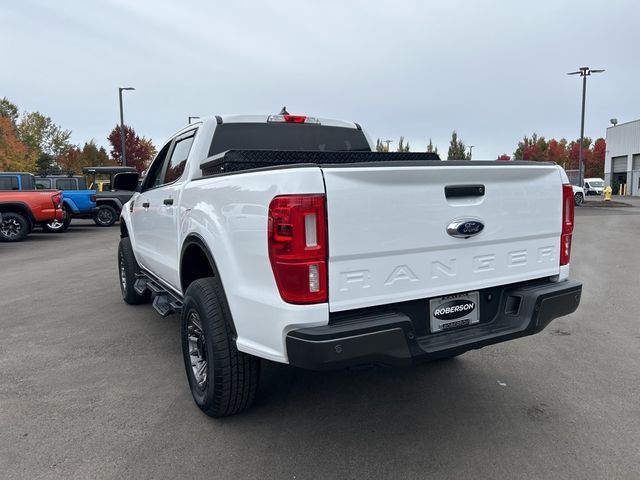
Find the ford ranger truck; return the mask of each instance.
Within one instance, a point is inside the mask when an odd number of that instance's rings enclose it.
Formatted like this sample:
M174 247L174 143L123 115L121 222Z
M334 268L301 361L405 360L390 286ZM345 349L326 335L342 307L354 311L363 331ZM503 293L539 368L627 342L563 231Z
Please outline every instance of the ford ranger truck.
M577 310L583 285L569 278L571 246L574 217L573 190L562 168L549 162L443 161L431 153L372 153L371 141L357 123L284 114L268 116L218 116L201 120L177 132L160 149L137 193L122 208L117 266L123 301L133 305L151 301L161 315L180 314L183 357L189 385L195 402L207 415L218 417L238 413L252 404L258 384L260 358L308 369L324 370L367 364L406 366L418 361L451 358L473 349L541 332L554 319ZM121 174L114 178L115 188L134 189L138 175Z
M13 242L23 240L36 226L55 221L61 221L65 217L62 205L62 193L57 191L32 190L34 191L0 191L0 242Z

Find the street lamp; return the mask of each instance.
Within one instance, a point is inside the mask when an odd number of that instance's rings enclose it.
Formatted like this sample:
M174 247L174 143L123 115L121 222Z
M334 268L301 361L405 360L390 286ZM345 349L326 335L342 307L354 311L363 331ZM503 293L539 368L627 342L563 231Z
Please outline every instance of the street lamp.
M476 145L470 145L468 146L469 150L469 158L471 161L472 157L472 153L473 149L475 146Z
M601 73L605 71L604 69L591 69L588 67L580 67L578 71L567 73L569 75L579 75L583 78L582 101L581 126L580 137L579 164L579 186L583 187L583 152L584 130L585 109L586 91L586 83L587 77L594 73Z
M136 90L132 87L119 87L119 95L120 117L120 124L121 130L120 128L121 144L121 151L122 165L126 167L125 146L125 135L124 128L123 111L123 107L122 92L125 90Z
M198 116L188 116L188 124L191 124L191 120L194 119L200 119L200 117Z
M386 143L386 151L389 152L389 146L391 142L392 144L393 140L389 139L385 139L387 140L383 140L382 143Z

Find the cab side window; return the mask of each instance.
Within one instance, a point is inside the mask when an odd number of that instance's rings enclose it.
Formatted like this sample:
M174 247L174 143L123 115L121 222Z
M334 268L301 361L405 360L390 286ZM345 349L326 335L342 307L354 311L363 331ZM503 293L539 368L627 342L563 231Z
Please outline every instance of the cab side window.
M190 136L181 138L176 141L170 158L167 164L165 176L163 183L170 183L179 179L182 175L184 171L189 153L194 140L194 134Z
M176 181L183 175L186 165L189 153L195 137L196 130L195 129L176 137L166 144L160 151L149 169L144 183L143 190L147 190L153 188Z
M72 178L69 178L65 179L57 179L56 182L56 188L59 190L77 190L77 180Z
M18 178L15 176L0 176L0 190L19 190Z
M161 185L165 162L172 142L169 142L160 150L150 167L144 181L143 190L147 190Z
M43 189L51 189L51 180L49 179L37 179L36 182L36 189L40 190Z

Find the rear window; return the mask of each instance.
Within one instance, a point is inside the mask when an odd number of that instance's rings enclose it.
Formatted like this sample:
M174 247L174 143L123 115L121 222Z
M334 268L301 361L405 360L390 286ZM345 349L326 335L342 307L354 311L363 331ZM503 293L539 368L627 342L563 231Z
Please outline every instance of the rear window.
M233 149L242 149L251 150L256 149L279 150L334 151L370 151L370 147L362 131L354 128L335 127L310 124L265 123L229 123L220 125L216 128L209 152L209 156Z

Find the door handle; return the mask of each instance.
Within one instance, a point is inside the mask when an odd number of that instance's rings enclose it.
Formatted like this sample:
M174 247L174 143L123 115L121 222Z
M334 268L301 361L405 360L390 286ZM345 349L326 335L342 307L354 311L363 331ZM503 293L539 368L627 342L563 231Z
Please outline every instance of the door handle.
M171 198L166 198L168 199L164 199L163 203L168 206L173 205L173 199Z
M142 205L143 208L149 208L150 204L148 201L147 202L143 202Z
M445 186L445 197L448 198L473 197L484 196L486 190L484 185L453 185L449 186Z

